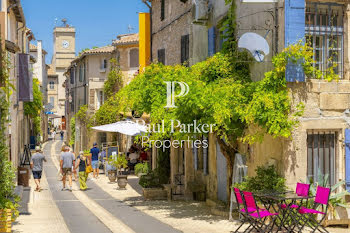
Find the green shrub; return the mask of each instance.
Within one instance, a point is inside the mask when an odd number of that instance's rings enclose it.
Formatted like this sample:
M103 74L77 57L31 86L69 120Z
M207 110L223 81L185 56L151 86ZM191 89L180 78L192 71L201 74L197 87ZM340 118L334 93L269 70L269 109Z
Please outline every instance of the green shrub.
M159 176L155 171L151 171L146 175L142 176L139 181L140 186L144 188L157 188L162 187L162 185L160 181Z
M256 192L282 192L286 191L285 178L284 178L277 173L275 166L272 165L267 167L261 166L257 167L256 172L256 176L250 177L246 177L245 181L239 184L234 184L234 187L236 187L240 189L245 191Z
M138 175L140 173L148 173L149 171L149 167L147 162L145 163L140 163L135 165L135 174Z

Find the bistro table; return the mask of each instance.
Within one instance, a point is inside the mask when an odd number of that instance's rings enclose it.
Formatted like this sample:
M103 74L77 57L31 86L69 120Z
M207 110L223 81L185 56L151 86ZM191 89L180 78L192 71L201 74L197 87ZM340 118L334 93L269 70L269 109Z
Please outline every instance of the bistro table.
M255 194L262 203L267 210L272 209L274 212L279 213L278 218L280 222L275 224L278 228L277 232L285 228L289 232L295 232L294 230L297 226L298 228L298 232L302 230L302 227L298 227L299 224L299 218L297 215L299 210L303 203L308 203L308 200L315 196L300 196L294 193L290 192L283 193L265 193ZM292 205L298 205L298 208L291 208ZM291 223L289 224L288 216L291 218Z

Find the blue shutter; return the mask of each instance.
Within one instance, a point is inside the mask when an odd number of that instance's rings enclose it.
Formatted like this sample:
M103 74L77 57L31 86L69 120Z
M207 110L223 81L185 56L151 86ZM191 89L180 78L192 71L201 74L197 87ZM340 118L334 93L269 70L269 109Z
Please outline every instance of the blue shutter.
M286 47L290 45L298 42L299 40L304 39L305 33L305 0L285 0L285 45ZM289 63L286 68L286 78L287 82L301 81L305 81L305 75L303 69L301 65L302 61L297 64Z
M215 27L212 27L208 29L208 56L211 56L215 54Z
M350 129L345 129L345 174L346 190L350 192Z

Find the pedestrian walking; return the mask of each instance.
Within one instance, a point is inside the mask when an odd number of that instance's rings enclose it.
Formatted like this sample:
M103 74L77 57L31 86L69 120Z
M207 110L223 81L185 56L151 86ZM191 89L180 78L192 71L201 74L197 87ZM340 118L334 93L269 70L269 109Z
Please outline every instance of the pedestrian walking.
M54 129L51 134L53 142L54 140L55 142L56 131Z
M66 146L65 149L65 151L61 153L60 162L60 170L61 168L63 186L62 190L63 192L66 188L66 178L68 175L69 185L69 191L72 191L72 174L75 170L75 158L74 154L69 151L70 150L68 146ZM72 166L73 167L73 171L72 170Z
M64 131L62 130L60 131L61 141L63 141L64 135Z
M97 179L99 174L99 153L100 151L98 147L96 142L93 143L93 148L91 148L90 153L91 159L91 163L93 170L93 179Z
M89 159L85 156L83 151L80 151L78 156L77 159L75 170L78 168L79 168L79 178L80 190L85 191L87 188L86 182L88 177L88 172L87 174L86 169L89 164Z
M41 152L41 150L39 146L36 146L35 150L36 152L31 158L30 165L33 175L36 186L36 187L35 191L39 191L40 193L41 189L40 182L41 180L43 168L43 161L47 162L45 157Z

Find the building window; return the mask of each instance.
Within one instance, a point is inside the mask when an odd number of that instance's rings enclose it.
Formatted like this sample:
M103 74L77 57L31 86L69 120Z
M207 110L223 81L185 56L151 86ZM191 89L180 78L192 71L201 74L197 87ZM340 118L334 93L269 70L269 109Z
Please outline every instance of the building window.
M158 58L157 58L159 63L161 63L165 65L165 49L159 49L157 52Z
M54 85L55 85L54 81L50 81L49 83L49 87L50 89L54 89Z
M344 67L343 57L344 51L343 41L344 27L343 17L344 13L341 5L321 3L308 3L306 7L306 17L305 21L306 27L306 40L313 49L315 62L314 66L323 72L324 77L327 75L326 70L333 65L335 73L343 77Z
M160 18L162 22L165 18L165 0L161 0L161 15Z
M55 99L54 98L54 97L50 97L49 100L49 102L54 109L55 104L54 106Z
M129 62L130 68L138 68L139 66L139 49L131 49L129 52Z
M107 62L108 64L107 59L103 59L101 65L101 69L103 70L107 69Z
M328 177L329 185L335 185L335 150L336 144L335 144L337 136L336 133L324 132L320 132L318 133L312 133L307 135L307 176L310 181L314 182L318 182L319 176Z
M182 65L184 63L188 63L185 65L188 65L189 57L189 35L185 35L181 37L181 61Z
M97 110L103 105L104 101L104 95L103 91L97 91Z

